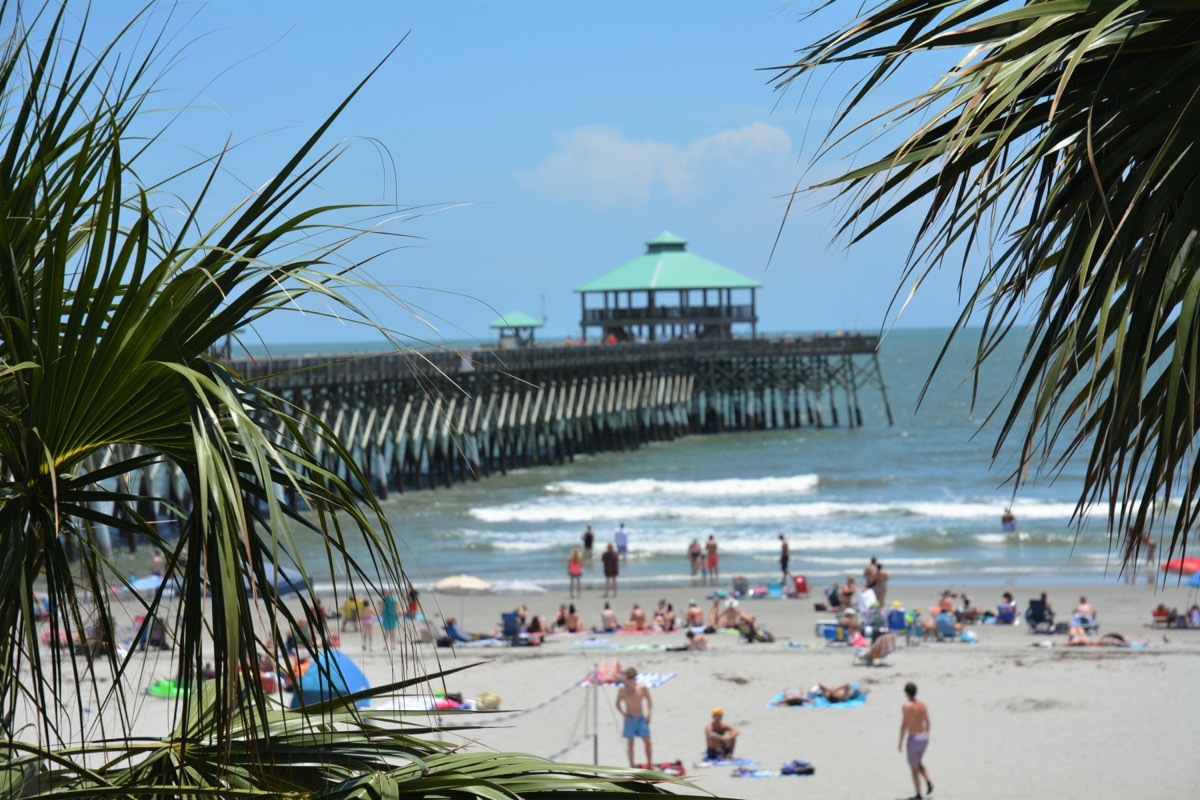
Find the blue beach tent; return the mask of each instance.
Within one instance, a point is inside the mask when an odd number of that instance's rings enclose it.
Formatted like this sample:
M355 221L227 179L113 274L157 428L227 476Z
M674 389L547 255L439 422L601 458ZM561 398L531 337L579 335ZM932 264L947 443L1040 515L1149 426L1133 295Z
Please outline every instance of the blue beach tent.
M305 705L316 704L338 697L349 695L370 688L369 682L359 666L348 656L340 650L331 649L317 652L313 655L311 664L295 685L291 708L295 709ZM368 699L359 702L359 707L365 707L370 704Z

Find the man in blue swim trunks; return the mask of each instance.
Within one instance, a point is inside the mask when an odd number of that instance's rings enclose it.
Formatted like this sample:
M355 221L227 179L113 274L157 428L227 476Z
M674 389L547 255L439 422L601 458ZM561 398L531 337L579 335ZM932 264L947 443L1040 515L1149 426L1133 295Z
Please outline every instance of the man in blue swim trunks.
M647 767L653 764L651 737L649 725L652 711L652 700L649 690L637 683L637 669L628 666L624 673L624 683L618 693L615 704L617 709L624 717L623 736L626 740L629 763L631 767L635 767L634 756L634 740L639 737L643 740Z

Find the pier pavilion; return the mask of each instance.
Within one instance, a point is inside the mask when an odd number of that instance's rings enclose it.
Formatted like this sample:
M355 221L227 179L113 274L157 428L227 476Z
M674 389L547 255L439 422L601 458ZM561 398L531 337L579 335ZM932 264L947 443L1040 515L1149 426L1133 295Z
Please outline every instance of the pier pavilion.
M526 347L534 345L534 331L543 326L543 322L523 312L515 311L506 314L491 323L490 328L499 331L499 349L506 349Z
M732 339L741 331L751 339L757 336L756 292L762 284L721 265L687 251L685 240L666 231L647 243L647 252L574 290L581 295L581 326L583 339L588 339L589 328L599 330L599 338L604 342L653 341L681 339Z

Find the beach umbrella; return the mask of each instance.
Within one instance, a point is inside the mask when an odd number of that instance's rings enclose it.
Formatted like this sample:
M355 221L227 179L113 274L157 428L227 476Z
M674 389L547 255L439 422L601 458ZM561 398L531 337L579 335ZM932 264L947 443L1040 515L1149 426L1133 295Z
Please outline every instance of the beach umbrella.
M524 580L515 579L513 580L504 580L493 583L490 592L494 594L546 594L547 590L543 587L535 583Z
M492 584L480 578L464 574L460 574L441 579L434 584L432 588L435 592L456 595L483 594L489 592L492 588Z
M1191 576L1186 583L1187 586L1191 588L1200 588L1200 570Z
M296 708L325 701L337 697L349 695L370 688L370 683L361 669L348 655L338 649L329 649L316 652L312 657L311 663L295 685L291 707ZM365 707L370 704L368 699L358 702L359 707Z
M1162 564L1161 568L1165 571L1170 572L1175 572L1188 575L1200 572L1200 557L1179 557L1171 560Z

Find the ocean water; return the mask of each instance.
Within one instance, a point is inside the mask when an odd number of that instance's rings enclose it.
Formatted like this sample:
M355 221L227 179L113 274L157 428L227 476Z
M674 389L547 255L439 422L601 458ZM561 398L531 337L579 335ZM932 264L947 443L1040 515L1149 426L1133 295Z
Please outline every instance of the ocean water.
M1083 471L1074 463L1013 493L1011 452L1001 452L993 463L996 430L982 420L1013 379L1022 342L1014 341L992 358L980 382L978 408L972 416L968 363L974 340L961 342L950 354L918 410L916 400L946 336L945 330L900 330L887 335L879 355L896 423L889 427L878 393L863 394L864 427L767 431L694 437L626 452L579 458L565 466L525 470L455 487L390 496L384 506L406 553L405 567L418 587L463 571L490 580L523 579L554 589L566 586L566 559L588 523L597 531L597 554L622 521L630 533L630 554L620 573L623 584L689 586L692 582L685 550L692 538L717 538L723 579L744 575L754 586L778 574L779 534L788 537L792 570L817 587L861 570L871 556L877 557L897 584L1022 584L1119 582L1119 556L1111 549L1103 509L1072 522ZM1017 519L1016 532L1001 532L1000 515L1010 505ZM599 580L598 556L584 580Z

